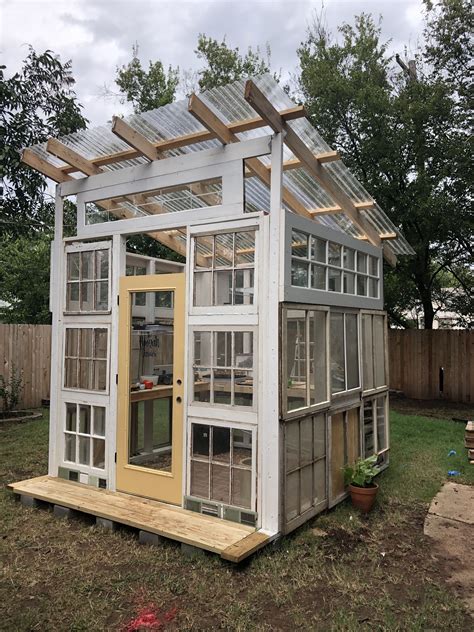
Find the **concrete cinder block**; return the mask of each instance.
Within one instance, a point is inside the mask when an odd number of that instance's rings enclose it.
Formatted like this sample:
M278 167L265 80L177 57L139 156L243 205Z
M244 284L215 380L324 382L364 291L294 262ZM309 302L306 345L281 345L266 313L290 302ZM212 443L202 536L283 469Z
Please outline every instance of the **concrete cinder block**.
M194 558L201 557L205 555L205 551L202 549L185 543L181 543L181 552L185 557L190 558Z
M73 516L73 512L70 508L64 507L60 505L54 505L53 508L53 512L56 517L59 518L64 519L62 518L71 519Z
M39 505L38 500L34 498L23 494L20 497L20 502L25 506L32 508L37 508Z
M100 517L96 517L96 524L97 526L111 531L115 531L117 527L117 523L111 520Z
M138 539L140 544L155 546L159 545L163 542L164 538L163 538L157 534L152 533L144 530L139 530L139 535Z

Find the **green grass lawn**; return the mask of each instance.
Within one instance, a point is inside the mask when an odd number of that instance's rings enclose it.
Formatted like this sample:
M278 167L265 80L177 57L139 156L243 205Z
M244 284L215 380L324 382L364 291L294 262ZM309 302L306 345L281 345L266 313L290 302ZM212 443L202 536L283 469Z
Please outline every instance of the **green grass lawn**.
M270 546L237 568L209 554L195 559L183 558L178 546L171 542L155 547L140 546L133 531L105 532L84 520L60 521L48 511L28 509L16 502L12 494L3 488L0 497L0 602L2 606L0 629L12 632L27 630L62 630L67 631L126 630L129 622L146 606L156 610L165 630L362 630L472 630L472 623L460 599L444 581L447 571L433 554L430 542L423 534L423 523L429 502L447 478L448 468L461 471L457 481L474 485L474 468L468 465L463 444L464 425L450 421L401 414L391 411L391 466L379 477L380 493L375 510L367 517L360 516L347 502L311 521L275 546ZM0 474L3 485L47 472L48 421L46 414L42 420L0 427ZM447 457L450 449L457 450L457 456Z

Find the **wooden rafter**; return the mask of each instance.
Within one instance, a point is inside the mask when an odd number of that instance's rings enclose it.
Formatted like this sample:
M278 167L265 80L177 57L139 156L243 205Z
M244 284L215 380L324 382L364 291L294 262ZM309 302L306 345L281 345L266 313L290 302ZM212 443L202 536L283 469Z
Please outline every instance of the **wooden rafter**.
M158 153L186 146L215 139L215 134L206 129L201 131L151 143ZM91 162L99 167L114 163L133 159L143 155L136 149L132 147L128 149L95 158ZM231 123L227 126L230 131L236 134L266 126L266 122L261 117L258 116ZM279 112L285 121L294 120L306 116L305 110L303 106L294 106ZM78 170L74 166L67 165L59 168L60 170L69 174Z
M188 110L210 131L214 134L216 138L225 145L240 142L240 140L215 114L197 95L193 94L189 99ZM245 163L249 170L261 180L265 184L270 188L271 173L263 163L257 158L246 159ZM285 203L296 213L306 217L311 218L311 216L306 209L292 193L284 187L282 187L282 197Z
M28 148L23 150L21 158L21 161L54 181L60 183L74 179L73 178L42 158L31 150Z
M380 233L379 236L382 240L393 240L398 238L398 234L395 232L387 232L383 233ZM368 237L364 236L359 236L355 238L357 239L366 241Z
M361 215L351 199L317 159L312 152L291 127L287 125L278 112L267 98L259 89L252 80L246 82L245 93L245 99L276 133L286 132L284 141L296 157L300 159L306 169L341 208L351 220L367 237L370 242L377 247L381 247L382 242L378 233L368 221ZM392 266L396 264L396 255L386 246L383 254Z
M154 145L142 134L133 128L120 117L114 116L112 120L112 132L137 151L141 155L146 157L151 161L157 160L160 156L160 153Z
M319 207L315 209L308 211L314 216L329 214L333 214L344 213L343 209L339 206L333 206L329 207ZM368 210L374 208L375 202L373 201L367 201L365 202L357 202L353 204L357 210Z
M48 152L54 155L83 173L88 176L91 175L96 175L102 173L101 169L95 165L89 160L84 157L71 148L67 146L60 141L54 138L50 138L47 142L46 148Z

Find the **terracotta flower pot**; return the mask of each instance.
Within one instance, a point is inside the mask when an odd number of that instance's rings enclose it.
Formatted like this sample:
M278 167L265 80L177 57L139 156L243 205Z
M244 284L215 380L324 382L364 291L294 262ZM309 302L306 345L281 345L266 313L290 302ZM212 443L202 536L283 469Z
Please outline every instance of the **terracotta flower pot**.
M374 482L371 487L359 487L351 484L349 487L351 498L353 506L365 513L370 512L373 507L378 490L378 485Z

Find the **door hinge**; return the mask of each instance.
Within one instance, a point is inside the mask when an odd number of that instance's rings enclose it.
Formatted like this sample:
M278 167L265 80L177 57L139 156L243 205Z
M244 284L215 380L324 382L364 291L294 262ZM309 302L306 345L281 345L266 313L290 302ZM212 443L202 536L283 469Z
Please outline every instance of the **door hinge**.
M120 299L120 295L117 295L117 305L119 306Z
M117 386L118 384L118 374L116 374L115 382Z
M114 458L114 462L117 463L117 452L115 452Z

